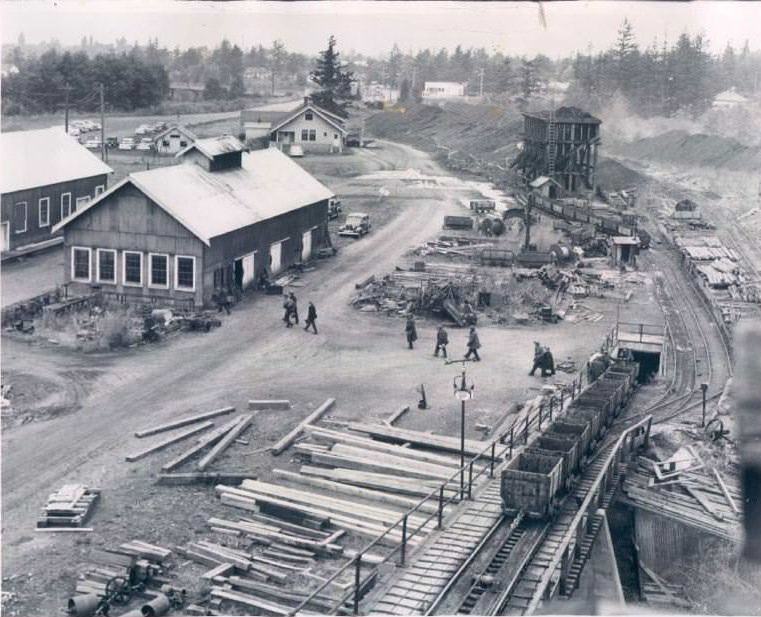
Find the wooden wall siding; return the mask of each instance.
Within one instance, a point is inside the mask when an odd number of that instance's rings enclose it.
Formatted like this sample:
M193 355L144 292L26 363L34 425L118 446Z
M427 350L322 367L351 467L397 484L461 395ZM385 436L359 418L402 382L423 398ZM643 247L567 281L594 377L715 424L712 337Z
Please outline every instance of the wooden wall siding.
M93 248L92 267L92 284L98 284L105 290L132 296L167 298L193 298L198 305L203 302L202 274L203 270L204 244L183 226L131 185L126 185L89 213L72 222L65 228L64 241L64 262L65 282L71 282L71 247L77 246ZM187 255L196 257L196 291L192 292L174 289L174 255ZM163 253L169 255L169 290L148 287L148 253ZM117 250L117 284L100 283L96 279L95 252L97 248ZM137 287L122 284L123 250L143 252L143 286Z
M637 544L639 548L639 559L647 566L659 574L667 574L669 569L680 560L695 553L700 550L702 534L698 531L669 518L640 509L635 509L635 535Z
M76 199L86 196L94 197L96 186L102 185L107 188L108 178L106 174L79 179L68 182L28 189L2 195L2 212L1 216L2 222L9 222L9 248L13 249L20 246L46 240L51 237L50 229L61 220L61 212L60 203L61 195L70 192L72 196L71 200L72 208L76 205ZM15 234L14 205L20 202L27 202L27 232ZM50 222L48 226L39 227L39 198L50 197Z
M343 142L341 132L314 112L313 116L313 120L306 120L303 111L299 116L279 129L278 132L294 132L294 143L301 145L305 152L312 151L330 152L334 144L334 134L338 135L337 145L334 149L341 152ZM302 130L311 130L316 130L316 137L315 141L302 140L301 134Z

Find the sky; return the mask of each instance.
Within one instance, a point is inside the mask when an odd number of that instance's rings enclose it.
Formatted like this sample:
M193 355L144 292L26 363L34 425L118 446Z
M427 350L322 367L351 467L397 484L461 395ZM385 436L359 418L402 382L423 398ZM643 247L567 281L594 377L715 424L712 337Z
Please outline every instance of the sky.
M259 44L267 46L275 39L283 40L289 50L315 55L323 47L329 35L335 34L340 49L375 56L387 53L395 42L405 51L429 48L480 47L513 55L544 54L554 58L580 51L607 49L614 42L619 25L625 16L632 23L638 43L643 46L666 37L673 42L682 32L707 36L712 51L721 51L728 42L739 48L749 39L752 50L761 48L761 2L683 2L607 1L549 2L541 5L545 20L541 19L539 2L364 2L360 1L286 2L177 2L168 0L7 0L0 2L0 36L3 43L14 43L21 32L30 44L57 38L62 44L78 44L83 36L92 36L96 41L110 43L123 36L131 42L157 37L161 45L172 48L206 45L214 48L224 37L246 49Z

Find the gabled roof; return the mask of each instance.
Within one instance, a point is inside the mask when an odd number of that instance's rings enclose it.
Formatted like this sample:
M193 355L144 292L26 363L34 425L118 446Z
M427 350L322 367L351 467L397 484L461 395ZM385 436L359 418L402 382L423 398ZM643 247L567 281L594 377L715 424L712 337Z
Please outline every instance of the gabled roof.
M66 134L61 127L45 129L0 133L0 192L7 193L79 179L112 173L112 169L73 138Z
M179 132L183 134L188 138L194 141L197 140L197 136L191 131L182 125L175 125L169 127L155 136L152 140L155 142L161 139L170 133L175 132Z
M234 152L241 152L245 151L245 146L235 137L228 135L204 139L198 139L176 154L175 156L179 158L194 148L210 159L223 154Z
M558 182L551 178L546 176L539 176L530 182L529 186L533 188L539 188L543 186L548 183L556 184L554 185L558 186L562 186Z
M127 183L134 186L208 246L213 238L236 230L333 197L334 193L278 149L272 148L242 154L242 167L215 172L209 172L199 165L191 162L134 173L105 193L73 213L54 227L53 233L61 229L100 204L112 194Z
M735 88L733 87L716 95L714 100L719 101L730 102L743 103L748 102L748 99L742 95L736 92Z
M271 131L273 132L278 130L291 122L301 114L309 110L310 110L345 135L347 131L342 124L342 119L338 116L311 103L303 105L291 114L272 127Z

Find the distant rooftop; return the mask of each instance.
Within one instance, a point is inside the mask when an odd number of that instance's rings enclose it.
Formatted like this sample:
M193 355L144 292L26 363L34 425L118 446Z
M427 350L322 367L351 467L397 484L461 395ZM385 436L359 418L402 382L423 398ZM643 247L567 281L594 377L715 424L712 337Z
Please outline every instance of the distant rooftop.
M570 106L557 108L554 113L554 119L558 122L572 122L579 123L600 124L603 122L591 114L576 107ZM550 113L549 109L535 112L523 112L523 116L537 118L545 121L549 121Z
M208 158L213 158L220 155L235 152L241 152L245 150L245 146L234 136L226 135L223 136L197 140L176 155L179 158L187 152L193 149L197 149Z

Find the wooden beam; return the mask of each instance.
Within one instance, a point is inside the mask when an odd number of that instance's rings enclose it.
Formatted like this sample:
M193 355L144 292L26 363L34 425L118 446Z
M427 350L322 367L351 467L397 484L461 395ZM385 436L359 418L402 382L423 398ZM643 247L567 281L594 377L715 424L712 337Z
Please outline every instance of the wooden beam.
M713 468L713 473L716 479L727 502L735 514L740 514L739 510L734 500L731 496L727 487L723 479L717 470Z
M234 419L224 425L202 437L198 440L197 444L179 455L174 459L163 465L161 469L165 472L173 470L200 452L220 439L233 427L237 424L238 419Z
M240 483L242 480L255 478L255 476L249 473L219 472L191 472L187 473L162 473L158 475L157 484L166 485L182 485L205 484L230 483Z
M189 437L206 430L215 425L210 420L197 426L193 427L179 434L168 438L142 451L128 455L124 458L129 462L133 462L141 459L153 453L164 449Z
M434 449L457 453L460 453L460 440L454 437L433 435L417 431L385 426L380 424L360 423L353 423L348 426L350 430L401 443L407 442ZM465 440L465 456L475 456L487 447L487 443L471 440Z
M408 405L402 407L398 410L391 414L385 421L389 426L393 426L394 423L406 413L408 412L410 408Z
M222 415L235 411L235 407L225 407L222 408L183 418L161 425L135 432L135 436L141 438L161 432L174 429Z
M291 609L287 607L270 602L265 601L259 598L246 594L230 591L217 587L213 587L211 591L211 596L235 602L257 609L257 613L286 617L291 613Z
M277 442L272 449L274 455L279 455L293 443L303 431L305 427L318 420L335 404L335 398L328 398L323 404L310 414L291 431Z
M200 460L197 466L200 471L204 471L209 464L214 461L216 457L229 447L236 438L247 429L251 422L253 417L250 413L241 417L238 422L212 449L209 453Z
M249 410L266 410L270 409L281 410L287 410L291 408L290 400L248 400L248 406Z
M683 489L700 504L702 508L714 517L717 521L724 521L723 515L713 508L704 495L697 490L685 484L682 484Z

